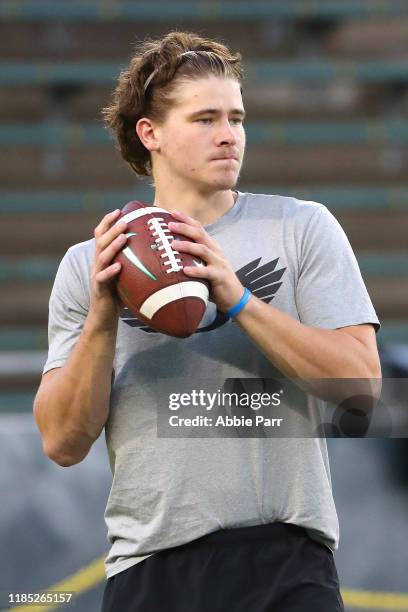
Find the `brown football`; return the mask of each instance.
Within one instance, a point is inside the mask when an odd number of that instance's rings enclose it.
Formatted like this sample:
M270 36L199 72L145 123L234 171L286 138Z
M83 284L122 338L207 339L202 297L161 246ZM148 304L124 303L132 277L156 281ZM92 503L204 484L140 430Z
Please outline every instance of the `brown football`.
M188 277L183 271L184 266L204 265L200 259L189 254L176 252L171 246L172 238L189 239L184 236L171 234L167 224L174 219L169 212L164 209L137 201L131 201L124 206L117 223L124 219L128 222L126 233L128 239L126 245L114 260L121 263L122 267L117 279L117 290L122 301L139 320L158 332L181 338L187 337L195 332L205 312L208 301L209 289L207 281Z

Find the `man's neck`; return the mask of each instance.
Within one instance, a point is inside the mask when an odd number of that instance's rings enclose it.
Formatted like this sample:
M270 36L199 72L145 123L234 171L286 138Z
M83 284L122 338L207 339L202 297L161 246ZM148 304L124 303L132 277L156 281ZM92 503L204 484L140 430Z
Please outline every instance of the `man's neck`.
M165 192L157 188L155 195L154 205L158 206L167 210L178 210L190 216L198 221L204 226L214 223L233 207L238 195L236 191L228 190L218 191L208 195L203 195L196 193L171 194L167 188Z

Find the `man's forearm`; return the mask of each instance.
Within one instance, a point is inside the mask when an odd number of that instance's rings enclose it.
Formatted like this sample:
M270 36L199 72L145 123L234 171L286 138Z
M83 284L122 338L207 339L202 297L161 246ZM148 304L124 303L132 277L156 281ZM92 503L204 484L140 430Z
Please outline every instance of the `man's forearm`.
M355 338L335 330L321 329L306 326L288 315L252 296L245 308L236 317L236 322L249 336L272 363L287 377L303 379L335 378L369 378L375 376L368 353L367 348Z
M98 437L108 417L112 370L117 330L101 331L94 326L92 319L88 318L77 343L66 362L50 380L45 381L41 385L34 404L34 411L37 423L42 435L44 448L48 450L47 454L56 458L60 457L68 465L81 460L88 452L92 444Z

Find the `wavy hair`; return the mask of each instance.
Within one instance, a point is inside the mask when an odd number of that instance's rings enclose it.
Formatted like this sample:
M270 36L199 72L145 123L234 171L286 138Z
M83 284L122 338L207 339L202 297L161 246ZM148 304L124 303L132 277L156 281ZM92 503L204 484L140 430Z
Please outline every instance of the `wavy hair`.
M243 71L240 53L232 54L224 44L186 32L171 32L161 39L144 41L138 44L127 69L121 72L110 104L103 108L101 112L105 126L112 131L117 141L123 158L131 167L136 174L143 176L151 176L151 162L150 153L141 142L135 130L136 122L143 117L147 117L158 122L163 122L169 109L174 105L177 85L181 80L191 80L209 75L213 75L236 79L242 87Z

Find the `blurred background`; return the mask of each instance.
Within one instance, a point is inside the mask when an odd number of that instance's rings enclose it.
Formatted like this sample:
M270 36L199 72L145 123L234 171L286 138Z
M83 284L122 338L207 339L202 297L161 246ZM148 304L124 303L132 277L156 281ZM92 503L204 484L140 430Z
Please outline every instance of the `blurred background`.
M15 0L0 2L0 284L0 543L0 608L7 608L7 592L34 592L61 584L80 593L67 609L88 612L99 611L104 584L102 560L108 546L103 516L111 478L102 436L84 462L67 470L44 458L32 415L32 404L46 357L48 301L57 266L69 246L92 237L94 228L105 213L133 199L152 200L149 184L138 179L122 160L98 113L108 101L120 69L126 67L134 42L179 28L219 39L243 53L246 72L244 99L247 112L247 155L239 186L240 191L287 195L323 203L334 213L349 237L383 328L378 335L384 376L407 378L408 370L408 2L395 0L231 1L167 1ZM408 439L329 439L334 491L341 525L341 541L337 562L348 610L408 610Z

